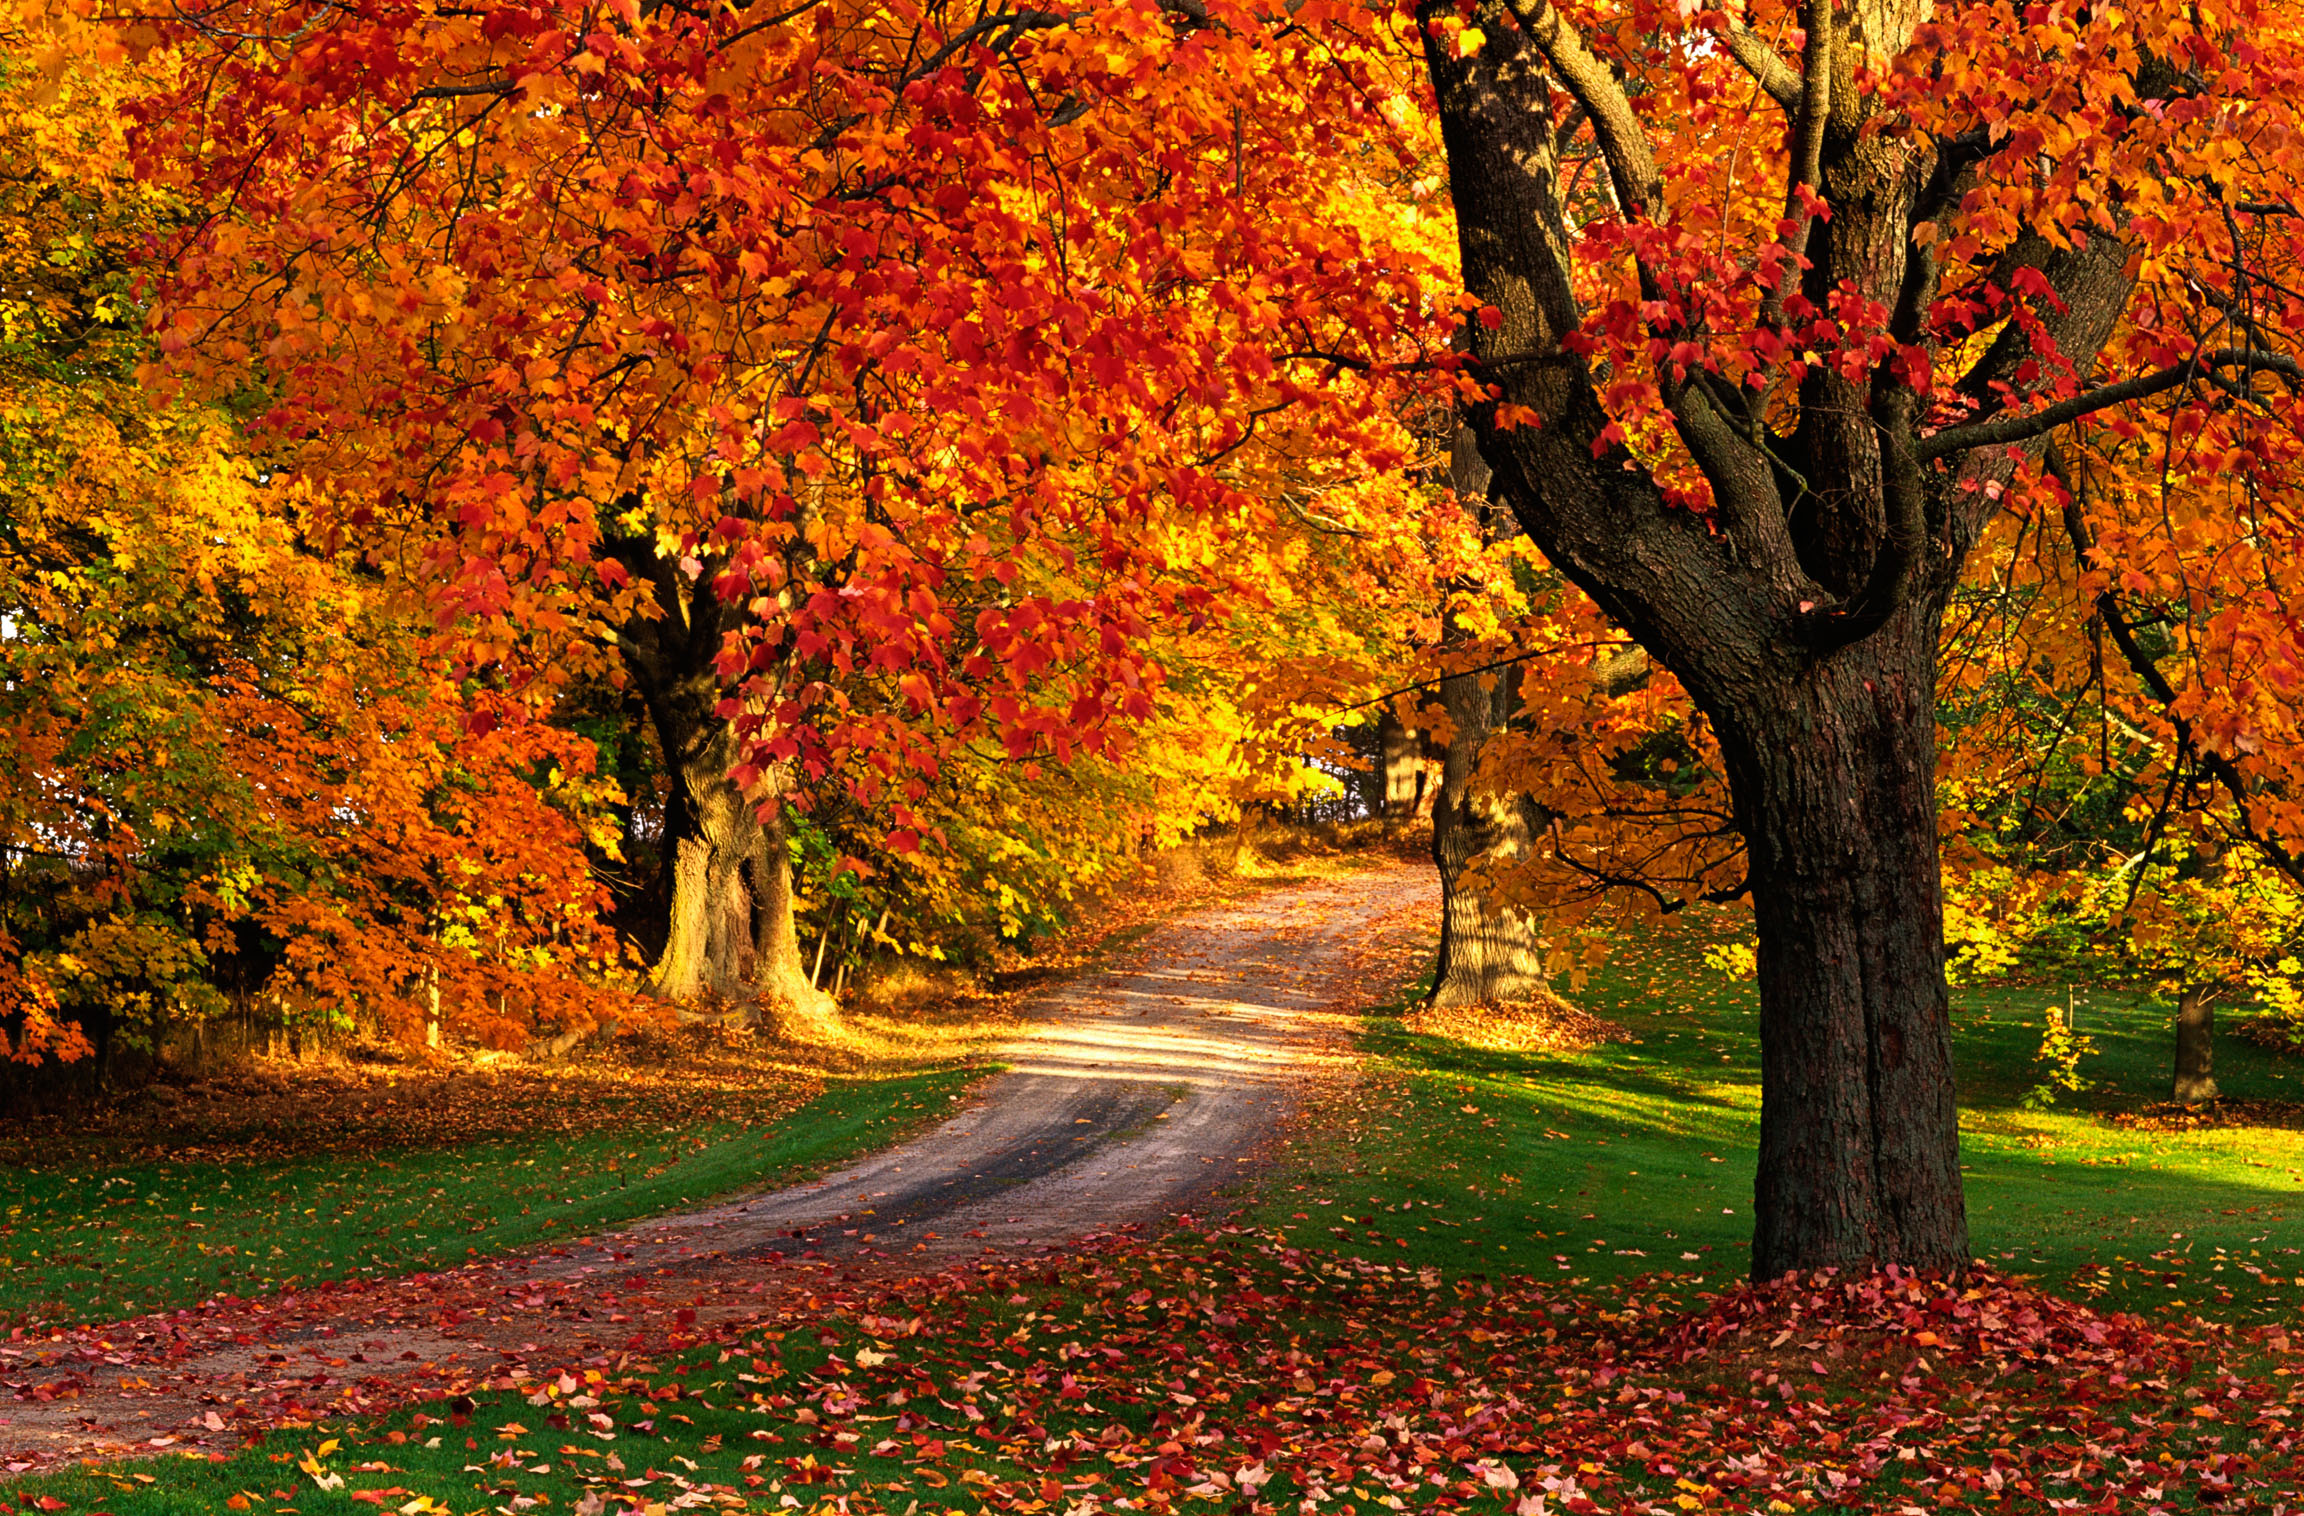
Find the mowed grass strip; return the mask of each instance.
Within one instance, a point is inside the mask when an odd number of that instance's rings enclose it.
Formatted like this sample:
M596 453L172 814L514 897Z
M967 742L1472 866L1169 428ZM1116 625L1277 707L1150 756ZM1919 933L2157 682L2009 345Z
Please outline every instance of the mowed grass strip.
M655 1127L624 1131L546 1132L498 1141L271 1162L24 1166L0 1170L0 1324L78 1325L180 1307L220 1295L253 1296L293 1285L421 1270L575 1237L736 1192L798 1179L894 1141L942 1116L978 1070L942 1069L885 1078L830 1081L818 1096L764 1128L709 1121L688 1127L669 1109Z
M1630 1029L1637 1041L1570 1052L1501 1052L1405 1030L1397 1006L1366 1020L1363 1073L1304 1120L1288 1171L1255 1205L1253 1218L1309 1245L1449 1271L1602 1280L1666 1271L1718 1289L1747 1272L1759 1101L1756 991L1706 968L1701 954L1726 928L1718 917L1674 920L1626 942L1571 1000ZM1970 1222L1976 1254L2006 1272L2111 1308L2184 1310L2239 1322L2304 1319L2304 1130L2249 1126L2183 1133L2124 1128L2108 1119L2166 1099L2173 1061L2169 1006L2148 997L2056 987L1954 991L1954 1032ZM2098 1051L2080 1069L2092 1086L2042 1111L2023 1107L2049 1003L2072 1008ZM2218 1046L2218 1079L2228 1098L2304 1102L2304 1064L2226 1036Z

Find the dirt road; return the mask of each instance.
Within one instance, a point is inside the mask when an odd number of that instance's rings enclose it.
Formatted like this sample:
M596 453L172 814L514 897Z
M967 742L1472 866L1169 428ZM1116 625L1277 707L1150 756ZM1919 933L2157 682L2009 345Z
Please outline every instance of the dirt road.
M1273 891L1188 913L1151 933L1125 964L1051 991L1001 1058L1009 1070L981 1084L951 1119L911 1141L816 1182L653 1221L562 1247L404 1279L307 1290L265 1301L144 1318L53 1341L0 1344L0 1465L13 1473L89 1457L143 1450L233 1446L240 1431L282 1419L375 1410L398 1401L674 1345L683 1335L765 1310L778 1298L860 1270L925 1272L989 1250L1028 1250L1207 1210L1271 1145L1300 1090L1342 1060L1353 1013L1394 984L1403 949L1428 936L1436 899L1430 869L1404 865Z

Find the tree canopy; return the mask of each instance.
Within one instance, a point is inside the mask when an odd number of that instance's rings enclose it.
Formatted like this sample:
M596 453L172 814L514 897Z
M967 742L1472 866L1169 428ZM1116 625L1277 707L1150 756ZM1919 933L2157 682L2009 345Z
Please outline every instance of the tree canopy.
M1110 0L1064 11L830 0L796 6L248 0L164 17L34 5L11 24L6 323L9 874L61 892L9 896L10 1056L80 1052L74 1005L281 997L507 1038L722 996L830 1015L800 934L932 949L958 920L1027 935L1134 851L1303 791L1355 722L1418 731L1447 799L1438 852L1473 932L1515 932L1513 983L1575 968L1591 911L1749 899L1756 931L1767 1097L1755 1270L1847 1262L1965 1263L1944 975L2086 951L2145 983L2290 989L2304 882L2304 556L2297 553L2303 28L2278 7L1749 0L1734 8L1512 0Z

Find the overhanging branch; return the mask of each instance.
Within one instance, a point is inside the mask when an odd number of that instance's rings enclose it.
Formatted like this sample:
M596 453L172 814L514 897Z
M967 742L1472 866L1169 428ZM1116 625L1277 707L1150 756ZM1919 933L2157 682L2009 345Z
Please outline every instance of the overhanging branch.
M2184 363L2108 385L2020 415L2004 415L1973 424L1945 429L1918 440L1915 453L1922 463L1973 449L2028 441L2101 410L2162 393L2209 375L2233 369L2276 372L2296 381L2304 381L2304 365L2285 355L2252 348L2224 348L2198 354Z

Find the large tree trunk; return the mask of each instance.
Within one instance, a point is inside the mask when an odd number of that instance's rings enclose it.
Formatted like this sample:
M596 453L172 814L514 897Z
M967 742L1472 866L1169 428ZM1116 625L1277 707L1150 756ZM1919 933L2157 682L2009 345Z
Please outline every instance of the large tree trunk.
M640 693L657 733L671 787L665 810L664 866L668 874L665 945L648 978L653 993L684 1006L708 996L760 1003L768 1018L789 1034L816 1039L830 1032L837 1008L810 983L799 949L783 809L743 792L729 776L736 757L735 736L717 711L724 692L714 663L733 616L708 590L709 572L689 578L645 543L620 544L619 556L631 573L655 589L658 614L619 630L626 673Z
M1942 425L1943 392L1984 416L2018 416L2047 377L2037 357L2042 336L2085 375L2135 288L2130 250L2115 236L2017 242L2005 257L2054 289L2034 329L2010 322L1979 355L1937 349L1929 314L1941 288L1933 245L1968 185L1961 159L1930 139L1877 130L1878 93L1860 86L1860 61L1902 48L1920 12L1899 0L1801 7L1808 41L1796 68L1763 39L1732 33L1721 44L1753 69L1793 126L1774 168L1802 183L1778 229L1756 228L1733 251L1751 259L1780 232L1807 305L1827 311L1850 290L1885 310L1900 357L1810 364L1802 378L1750 393L1676 357L1651 371L1680 448L1709 488L1701 509L1688 509L1626 443L1583 341L1582 282L1556 123L1594 133L1616 214L1652 226L1670 200L1642 119L1656 96L1637 93L1550 0L1478 0L1469 17L1453 0L1419 0L1470 292L1486 307L1464 330L1471 375L1488 393L1468 414L1503 497L1547 558L1680 680L1723 741L1761 938L1765 1081L1753 1272L1892 1262L1956 1270L1968 1261L1940 939L1932 706L1938 621L1963 564L2020 465L2009 439L2038 450L2027 423ZM1649 334L1660 352L1722 333L1674 325L1682 305L1658 296ZM1967 367L1945 390L1920 391L1905 371L1912 355ZM1785 311L1770 298L1754 318L1781 341ZM1450 40L1469 18L1485 40L1467 55Z
M761 819L759 844L750 859L755 935L754 983L775 1027L794 1041L820 1042L837 1035L837 1005L811 982L810 967L804 959L797 934L784 812L780 809Z
M2189 984L2181 992L2176 1019L2174 1100L2188 1105L2218 1100L2219 1092L2213 1071L2214 1014L2210 987Z
M1437 787L1433 782L1431 754L1424 733L1409 726L1389 707L1379 717L1378 730L1384 818L1400 822L1428 819L1437 800Z
M1525 796L1481 794L1473 783L1482 749L1508 708L1505 680L1494 675L1495 689L1484 687L1480 675L1460 675L1442 681L1442 702L1454 729L1444 755L1434 818L1433 854L1442 887L1442 919L1438 964L1427 1004L1438 1006L1535 999L1549 993L1541 944L1532 918L1495 900L1473 866L1475 860L1510 864L1529 855L1541 820L1534 802Z
M1532 918L1497 901L1474 869L1475 860L1506 864L1527 858L1544 823L1536 804L1526 796L1480 794L1474 780L1490 734L1504 726L1516 704L1512 693L1515 670L1453 675L1441 681L1441 702L1452 730L1441 755L1433 812L1433 854L1442 887L1442 923L1434 985L1425 1003L1440 1006L1537 999L1549 993L1542 945ZM1505 540L1517 532L1508 510L1488 499L1492 476L1468 427L1459 427L1451 449L1450 483L1459 501L1478 513L1489 541Z
M672 874L665 948L650 974L651 988L662 997L685 1005L709 991L727 998L742 997L752 976L754 899L747 869L761 845L760 826L750 802L727 776L732 746L724 725L707 713L701 721L680 719L687 703L676 698L662 702L672 719L658 719L659 736L667 754L682 754L673 769L679 804L667 805L666 853Z
M1762 1105L1753 1270L1762 1279L1796 1268L1893 1261L1959 1270L1970 1258L1959 1170L1937 851L1933 709L1936 617L1915 611L1756 703L1712 712L1729 771L1738 824L1748 844L1759 957Z

